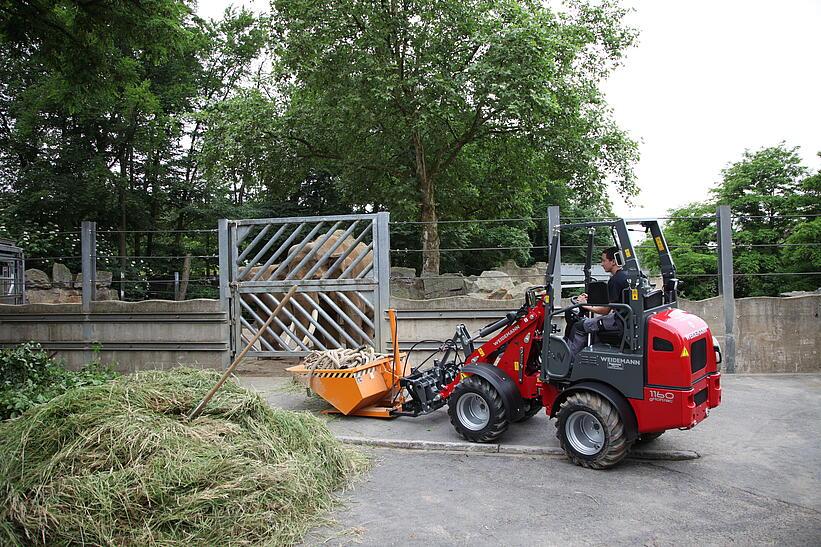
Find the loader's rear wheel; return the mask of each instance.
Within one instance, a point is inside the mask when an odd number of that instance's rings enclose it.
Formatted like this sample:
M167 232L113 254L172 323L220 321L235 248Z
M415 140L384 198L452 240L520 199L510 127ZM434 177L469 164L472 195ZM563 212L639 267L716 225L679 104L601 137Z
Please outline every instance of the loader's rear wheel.
M620 462L627 454L630 444L627 440L622 418L616 408L600 395L589 392L581 392L570 395L560 406L557 416L557 436L566 455L577 465L594 469L603 469L611 467Z
M488 382L477 376L471 376L459 382L448 400L450 420L457 432L470 442L480 442L484 443L493 441L503 434L508 427L509 423L506 410L499 394Z

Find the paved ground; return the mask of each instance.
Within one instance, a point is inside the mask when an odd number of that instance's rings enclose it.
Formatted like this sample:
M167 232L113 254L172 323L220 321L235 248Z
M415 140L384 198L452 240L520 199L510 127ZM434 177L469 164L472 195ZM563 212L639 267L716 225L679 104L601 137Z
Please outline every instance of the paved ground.
M821 375L760 375L723 377L724 403L692 431L670 431L654 443L654 449L695 451L702 457L685 461L626 461L616 468L602 473L576 467L562 457L372 449L375 465L368 476L342 497L345 507L333 515L337 524L313 532L307 543L382 545L493 545L602 544L758 543L821 544ZM387 421L358 418L333 418L328 425L336 434L370 438L443 441L459 441L444 409L430 416ZM317 411L324 407L321 401L306 398L303 390L289 388L287 378L245 376L243 383L258 390L276 407ZM513 425L501 443L557 448L554 426L542 415L525 424Z

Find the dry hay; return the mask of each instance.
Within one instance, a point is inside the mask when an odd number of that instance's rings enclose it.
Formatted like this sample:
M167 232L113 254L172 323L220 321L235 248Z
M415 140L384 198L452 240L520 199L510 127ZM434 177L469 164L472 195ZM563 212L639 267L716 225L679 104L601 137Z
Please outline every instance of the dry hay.
M119 379L106 385L76 389L31 410L19 418L0 423L0 544L193 545L289 544L297 542L322 512L333 506L332 492L342 487L365 466L365 458L338 442L319 419L309 414L271 409L260 397L228 381L196 420L187 424L185 416L219 378L218 372L177 369L169 372L147 372Z
M300 364L305 368L310 370L321 369L343 369L354 368L387 357L388 355L375 352L373 347L367 346L359 349L331 349L333 350L312 351L305 356Z

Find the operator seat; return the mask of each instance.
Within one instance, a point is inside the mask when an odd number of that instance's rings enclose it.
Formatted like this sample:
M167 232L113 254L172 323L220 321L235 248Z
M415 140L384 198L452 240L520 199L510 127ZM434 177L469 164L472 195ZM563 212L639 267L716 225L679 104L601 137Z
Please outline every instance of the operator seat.
M603 281L591 281L585 285L585 291L587 294L587 304L594 306L605 306L609 304L609 298L607 288L607 282Z
M601 281L592 281L586 285L586 291L588 295L588 304L596 306L607 306L610 304L607 286L607 282ZM619 324L621 327L619 331L601 331L595 334L595 339L599 342L619 347L622 341L624 326L623 322Z

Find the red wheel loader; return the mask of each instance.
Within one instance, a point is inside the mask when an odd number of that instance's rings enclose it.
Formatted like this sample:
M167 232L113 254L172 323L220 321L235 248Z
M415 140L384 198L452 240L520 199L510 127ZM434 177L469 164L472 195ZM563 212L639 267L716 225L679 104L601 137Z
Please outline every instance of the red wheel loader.
M678 308L676 270L657 220L613 221L557 225L551 237L549 266L544 286L529 289L523 307L472 335L461 324L442 348L443 354L428 370L417 370L398 380L407 397L394 414L415 416L426 414L447 404L451 422L458 433L471 442L492 442L500 438L512 423L529 419L542 409L552 418L556 418L557 435L567 456L578 465L598 469L611 467L623 459L633 443L650 441L670 429L690 429L707 417L709 410L721 403L720 371L721 351L704 320ZM592 334L588 344L573 359L567 341L559 331L558 318L564 317L569 324L585 313L582 304L572 298L570 307L557 308L551 269L556 260L560 233L580 229L588 232L585 272L586 305L602 305L614 308L623 325L619 332ZM595 231L609 228L619 250L620 263L630 282L621 303L608 303L606 281L593 279L590 275ZM655 243L659 254L663 287L653 287L642 272L628 235L628 225L641 225ZM495 333L490 339L478 346L477 340Z

